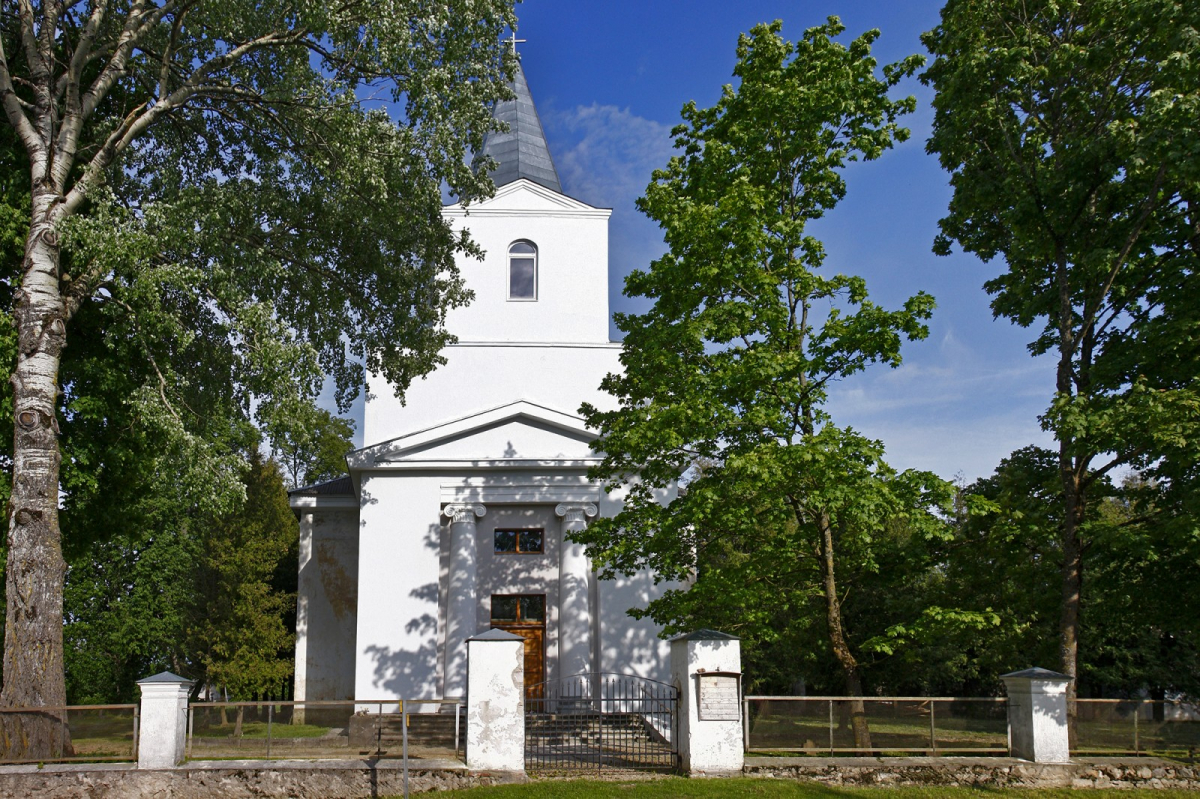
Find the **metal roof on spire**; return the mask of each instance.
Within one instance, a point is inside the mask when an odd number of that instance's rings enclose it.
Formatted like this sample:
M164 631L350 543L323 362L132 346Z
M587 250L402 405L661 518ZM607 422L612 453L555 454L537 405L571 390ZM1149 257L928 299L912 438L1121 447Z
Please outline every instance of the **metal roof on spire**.
M516 95L514 99L498 102L493 111L493 117L508 124L508 132L490 132L484 140L483 153L492 157L499 165L491 174L497 187L525 178L561 194L563 192L523 70L518 62L510 87Z

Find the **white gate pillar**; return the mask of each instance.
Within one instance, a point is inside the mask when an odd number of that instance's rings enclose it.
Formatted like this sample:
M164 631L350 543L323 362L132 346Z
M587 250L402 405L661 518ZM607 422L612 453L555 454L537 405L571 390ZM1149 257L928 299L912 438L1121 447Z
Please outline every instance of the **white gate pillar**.
M1039 763L1067 763L1070 759L1066 688L1072 677L1037 667L1001 675L1008 697L1008 725L1010 752L1015 757Z
M569 504L558 504L554 512L562 518L560 541L560 571L558 625L558 678L592 672L591 613L589 601L591 568L583 545L568 540L568 534L586 529L587 519L597 516L597 506L591 503Z
M524 638L505 631L492 629L469 639L467 643L469 650L467 693L466 765L471 771L488 770L515 772L524 772L525 720L524 693Z
M164 769L175 768L185 760L186 748L188 695L193 682L170 672L163 672L137 682L141 695L137 746L138 750L137 765L138 769Z
M467 640L477 632L477 519L485 515L487 509L481 504L448 504L441 512L450 519L450 552L445 669L443 684L443 698L456 698L464 696L466 688L467 654Z
M691 775L721 775L741 772L744 765L742 719L740 641L737 637L711 630L700 630L671 639L671 663L672 679L679 691L678 724L679 737L678 748L683 770Z

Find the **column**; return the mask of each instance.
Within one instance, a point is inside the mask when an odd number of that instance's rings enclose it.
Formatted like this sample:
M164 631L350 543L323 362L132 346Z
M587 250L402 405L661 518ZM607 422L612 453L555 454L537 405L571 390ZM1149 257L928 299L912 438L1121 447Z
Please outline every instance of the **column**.
M560 544L560 575L558 613L558 677L564 677L592 672L591 651L591 613L589 604L591 568L583 545L567 539L570 533L585 530L587 519L598 515L597 505L589 503L558 504L555 513L562 518Z
M442 511L450 520L450 554L444 684L443 696L447 698L461 698L466 693L467 640L477 632L477 569L476 565L477 539L477 518L485 516L486 508L480 504L448 504Z
M137 682L141 695L138 734L138 745L137 768L142 769L165 769L174 768L183 762L186 752L188 694L193 682L170 672L163 672Z
M1070 762L1067 702L1066 695L1067 687L1073 678L1066 675L1036 667L1000 676L1008 697L1009 744L1011 756L1039 763L1065 763Z

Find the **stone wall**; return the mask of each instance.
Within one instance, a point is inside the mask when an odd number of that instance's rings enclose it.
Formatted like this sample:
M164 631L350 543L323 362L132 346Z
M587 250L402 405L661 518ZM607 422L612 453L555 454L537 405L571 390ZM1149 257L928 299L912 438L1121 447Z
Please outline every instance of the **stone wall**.
M937 785L990 788L1147 788L1200 789L1200 764L1190 765L1151 758L1082 758L1068 764L1037 764L1010 758L851 758L783 757L777 758L747 758L744 774L757 777L810 780L838 786L899 785Z
M389 761L373 765L359 761L302 762L217 761L205 763L193 763L174 770L136 770L130 765L61 765L0 767L0 799L24 799L35 796L51 799L145 799L167 797L174 799L285 799L352 799L403 795L403 764ZM465 788L516 781L522 777L509 774L469 773L461 766L422 767L410 762L410 791L414 793Z

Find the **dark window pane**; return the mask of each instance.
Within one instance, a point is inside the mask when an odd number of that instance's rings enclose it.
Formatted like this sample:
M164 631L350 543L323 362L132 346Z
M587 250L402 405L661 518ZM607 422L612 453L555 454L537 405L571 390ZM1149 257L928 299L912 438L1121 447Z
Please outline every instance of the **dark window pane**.
M517 552L517 532L509 530L496 530L494 536L494 552Z
M491 617L492 621L516 621L518 617L517 615L518 597L510 596L494 595L492 598L492 604Z
M519 532L519 551L525 553L537 553L543 551L543 530L523 530Z
M514 243L509 250L510 254L535 255L537 251L535 246L528 242L522 241Z
M509 294L510 298L529 299L535 298L535 262L533 258L513 257L510 260L510 283Z
M520 615L522 621L544 621L545 617L545 598L543 594L536 596L524 596L519 598L520 602Z

